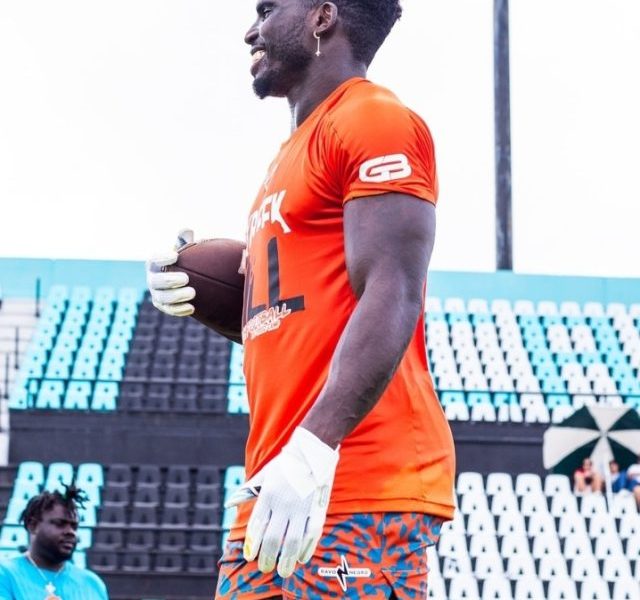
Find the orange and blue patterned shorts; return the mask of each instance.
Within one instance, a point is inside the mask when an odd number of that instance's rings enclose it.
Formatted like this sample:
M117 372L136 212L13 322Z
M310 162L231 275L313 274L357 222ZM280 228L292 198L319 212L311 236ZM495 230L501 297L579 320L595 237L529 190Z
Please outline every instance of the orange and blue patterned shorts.
M322 600L326 598L415 600L427 598L427 547L437 543L444 519L419 513L365 513L327 516L323 535L311 560L305 565L299 564L291 576L283 580L276 572L265 574L258 570L257 561L246 562L242 556L242 540L228 542L219 564L219 574L216 600L258 600L279 596L288 599Z

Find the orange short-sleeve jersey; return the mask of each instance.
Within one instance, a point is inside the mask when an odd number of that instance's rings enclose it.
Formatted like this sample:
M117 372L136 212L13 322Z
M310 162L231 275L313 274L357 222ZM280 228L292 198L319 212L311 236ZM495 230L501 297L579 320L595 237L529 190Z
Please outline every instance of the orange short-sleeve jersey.
M246 473L250 477L276 455L313 404L325 384L335 347L357 302L348 279L344 251L343 213L345 201L393 192L407 194L436 204L438 191L433 145L427 125L387 90L359 77L346 81L318 106L281 148L271 167L253 206L248 223L245 300L243 325L244 365L250 411L250 429L246 450ZM426 360L424 324L422 317L397 371L376 406L343 442L329 509L330 514L382 511L422 512L449 518L453 515L454 450L450 429L435 393ZM241 537L249 515L250 504L241 506L231 538Z

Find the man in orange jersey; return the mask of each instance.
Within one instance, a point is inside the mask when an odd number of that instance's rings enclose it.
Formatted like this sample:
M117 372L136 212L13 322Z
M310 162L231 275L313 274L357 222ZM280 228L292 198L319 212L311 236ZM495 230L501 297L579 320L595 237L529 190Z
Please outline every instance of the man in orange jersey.
M437 182L433 145L427 125L389 91L365 79L368 66L402 11L397 0L258 0L257 18L244 39L251 48L254 89L258 97L286 97L292 109L293 132L271 164L250 214L247 228L243 327L244 363L251 419L246 455L247 481L228 502L240 509L220 564L217 597L226 599L301 598L425 598L427 580L426 547L437 542L441 523L453 516L454 451L451 434L428 373L423 320L426 273L434 241ZM150 263L148 279L154 305L167 313L182 316L193 313L188 275L154 273L158 266L176 260L175 255Z

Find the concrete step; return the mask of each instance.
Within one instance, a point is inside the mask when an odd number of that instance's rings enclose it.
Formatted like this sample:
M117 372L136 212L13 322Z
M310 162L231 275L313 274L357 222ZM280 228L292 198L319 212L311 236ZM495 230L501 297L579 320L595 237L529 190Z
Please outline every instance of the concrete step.
M36 307L34 299L12 298L4 298L2 301L2 305L0 309L0 315L20 315L35 316L35 311ZM44 303L40 302L42 308Z

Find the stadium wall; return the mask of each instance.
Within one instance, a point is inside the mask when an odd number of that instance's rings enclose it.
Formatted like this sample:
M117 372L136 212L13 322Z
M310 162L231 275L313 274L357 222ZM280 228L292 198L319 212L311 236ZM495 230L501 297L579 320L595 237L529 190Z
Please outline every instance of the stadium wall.
M527 299L532 301L547 300L561 301L572 300L581 303L590 301L631 303L640 302L640 279L621 278L533 275L508 272L478 273L443 271L432 271L429 276L428 294L442 298L451 297L492 299L499 298L510 300ZM0 287L6 296L33 297L36 279L41 279L41 292L45 297L49 287L56 284L73 285L132 287L144 290L144 264L139 261L63 260L38 259L0 258Z

